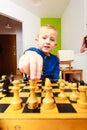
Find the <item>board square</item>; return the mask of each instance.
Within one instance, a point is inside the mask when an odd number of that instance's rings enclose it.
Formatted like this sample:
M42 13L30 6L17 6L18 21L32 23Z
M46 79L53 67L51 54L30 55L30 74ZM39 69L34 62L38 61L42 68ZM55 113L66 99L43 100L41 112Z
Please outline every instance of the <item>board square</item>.
M22 89L21 92L30 92L29 89Z
M4 112L10 104L0 104L0 113Z
M6 93L5 97L13 97L13 93L11 92L7 94Z
M76 111L72 105L70 104L65 104L67 103L63 104L59 103L61 104L56 104L58 109L60 113L76 113Z
M38 107L39 108L34 109L30 109L27 107L27 103L24 108L23 113L40 113L40 103Z

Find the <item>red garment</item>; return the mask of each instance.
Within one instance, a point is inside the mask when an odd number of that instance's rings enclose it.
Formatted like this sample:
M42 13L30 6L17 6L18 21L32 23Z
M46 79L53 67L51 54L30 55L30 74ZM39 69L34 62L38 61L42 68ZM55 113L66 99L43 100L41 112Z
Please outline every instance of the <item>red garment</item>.
M82 45L80 50L80 54L81 53L85 52L85 48L87 48L87 35L86 35L83 40Z

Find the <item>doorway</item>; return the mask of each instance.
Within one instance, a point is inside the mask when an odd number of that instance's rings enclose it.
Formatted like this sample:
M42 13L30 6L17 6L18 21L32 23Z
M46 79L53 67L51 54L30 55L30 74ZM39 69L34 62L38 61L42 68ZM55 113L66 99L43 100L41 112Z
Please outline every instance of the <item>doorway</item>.
M12 35L7 34L5 35L1 34L0 37L0 76L3 75L10 75L12 73L16 74L17 63L16 58L17 60L16 47L16 35L12 34Z

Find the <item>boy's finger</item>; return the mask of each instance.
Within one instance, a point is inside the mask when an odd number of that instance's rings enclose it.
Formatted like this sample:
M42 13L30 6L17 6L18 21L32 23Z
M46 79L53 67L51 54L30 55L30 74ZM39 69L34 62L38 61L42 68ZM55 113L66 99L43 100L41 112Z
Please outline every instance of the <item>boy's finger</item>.
M42 72L43 60L41 56L39 55L37 55L37 79L40 79L41 77Z
M30 64L29 61L30 63L28 56L27 58L24 54L21 59L20 57L19 66L19 68L22 73L26 73L28 76L30 72L30 70L29 67L30 69L29 64Z
M33 53L30 58L30 79L35 80L36 78L37 73L36 75L37 72L37 67L36 69L37 65L36 57Z

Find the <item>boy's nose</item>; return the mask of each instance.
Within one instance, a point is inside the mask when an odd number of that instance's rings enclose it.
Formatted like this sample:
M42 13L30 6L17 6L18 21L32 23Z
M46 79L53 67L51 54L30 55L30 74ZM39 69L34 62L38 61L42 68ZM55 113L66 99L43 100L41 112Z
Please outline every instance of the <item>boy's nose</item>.
M48 37L46 41L48 43L50 43L50 39Z

